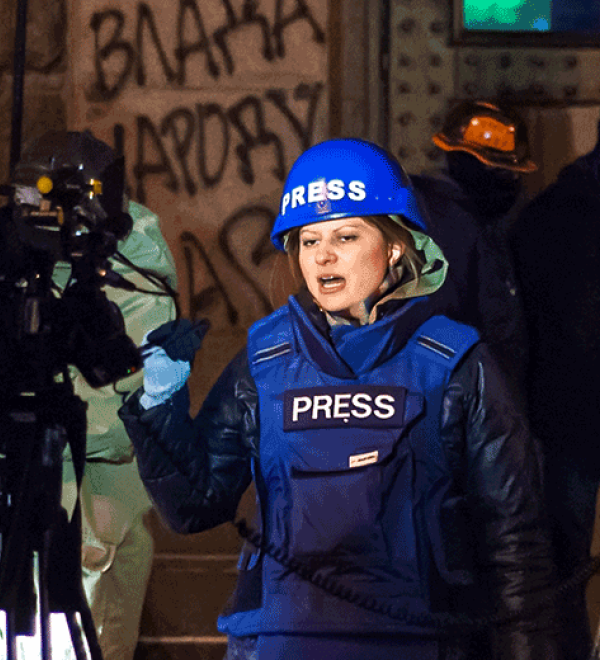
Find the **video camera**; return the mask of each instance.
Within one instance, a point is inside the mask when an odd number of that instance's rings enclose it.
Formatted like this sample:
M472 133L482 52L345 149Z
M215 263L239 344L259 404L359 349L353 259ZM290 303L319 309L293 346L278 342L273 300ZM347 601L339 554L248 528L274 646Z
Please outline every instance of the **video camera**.
M106 297L105 285L136 291L141 290L113 269L113 263L124 263L154 284L149 294L176 296L160 275L132 264L118 250L119 241L126 238L134 225L127 211L124 189L124 160L88 132L51 131L38 138L24 150L8 185L0 187L0 194L7 202L0 209L0 473L0 607L6 614L6 646L16 658L16 637L34 634L37 619L41 633L41 654L44 660L50 657L50 612L65 613L77 660L88 657L83 642L83 632L92 658L101 660L102 655L81 582L81 539L79 507L69 517L61 502L64 452L68 446L78 485L82 481L86 458L87 404L76 394L69 367L75 366L92 387L106 386L142 368L141 352L127 335L121 310Z
M125 332L125 324L119 308L107 298L103 290L104 285L135 288L113 270L109 258L117 252L118 241L126 237L133 224L124 207L124 160L116 157L110 148L88 132L48 132L32 144L15 169L14 181L1 191L9 200L0 210L0 350L0 355L5 356L0 363L3 385L8 391L45 388L69 364L76 366L91 386L98 387L112 383L142 368L139 350ZM56 285L55 270L57 265L71 270L63 289Z

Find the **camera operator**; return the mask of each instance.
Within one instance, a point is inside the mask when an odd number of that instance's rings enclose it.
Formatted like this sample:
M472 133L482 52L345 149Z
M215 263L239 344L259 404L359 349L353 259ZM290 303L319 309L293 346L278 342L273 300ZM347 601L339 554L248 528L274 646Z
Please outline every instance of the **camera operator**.
M132 446L117 411L121 403L121 392L136 390L142 384L142 375L139 371L113 385L92 388L77 368L69 366L75 394L88 404L87 417L86 465L79 494L82 514L82 563L83 585L93 618L104 660L132 660L137 642L141 614L153 556L153 541L147 526L146 516L151 506L140 479ZM121 178L119 195L132 223L127 235L118 240L116 256L109 258L113 271L139 288L132 290L110 286L102 287L108 299L117 305L124 319L126 333L139 347L146 332L176 317L175 300L161 294L160 278L173 289L176 285L176 273L173 258L161 233L159 218L142 205L123 199ZM84 174L85 180L100 181L104 192L100 199L110 201L113 194L111 177L116 156L112 149L86 131L82 132L48 132L25 149L15 172L15 186L22 185L24 190L51 165L53 169L75 167ZM77 485L71 455L67 446L63 463L62 505L71 516L77 500ZM71 265L65 262L57 262L51 279L61 292L65 290L71 276ZM159 276L150 282L138 268ZM70 647L70 638L66 637L57 641ZM67 652L56 648L57 640L53 639L53 651Z

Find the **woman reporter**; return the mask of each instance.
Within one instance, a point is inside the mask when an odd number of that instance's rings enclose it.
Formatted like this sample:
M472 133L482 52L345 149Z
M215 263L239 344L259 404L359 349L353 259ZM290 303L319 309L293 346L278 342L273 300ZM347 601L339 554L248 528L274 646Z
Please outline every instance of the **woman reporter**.
M160 512L175 530L192 534L234 519L239 499L254 479L264 549L243 548L236 591L218 626L229 638L227 658L315 658L433 660L468 658L473 651L469 631L432 626L429 619L437 613L493 611L518 615L491 632L492 658L525 660L557 658L551 609L539 607L554 575L544 517L536 447L501 372L475 330L435 314L427 296L443 285L448 265L427 231L408 178L397 161L375 144L355 139L325 141L302 154L288 175L272 236L275 246L286 251L303 284L287 304L249 328L247 347L226 367L193 421L188 414L187 372L158 349L145 361L145 387L128 400L121 413L137 451L140 473ZM274 546L303 571L294 571L262 550ZM339 598L316 584L326 580L346 596ZM400 608L410 613L403 619L382 613ZM377 608L360 606L369 601Z

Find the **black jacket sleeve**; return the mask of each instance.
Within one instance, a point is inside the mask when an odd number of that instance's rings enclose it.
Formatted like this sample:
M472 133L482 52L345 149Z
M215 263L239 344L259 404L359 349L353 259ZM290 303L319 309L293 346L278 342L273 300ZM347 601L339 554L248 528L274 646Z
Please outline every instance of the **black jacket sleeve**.
M509 622L492 629L494 657L503 660L552 660L557 658L555 619L552 591L556 586L551 544L543 498L539 449L529 430L526 417L486 344L477 344L454 374L445 395L442 425L443 445L454 452L451 460L464 462L465 484L472 527L475 531L477 578L482 599L487 600L485 610L515 617Z
M164 403L148 410L143 410L139 404L140 390L129 398L119 412L134 445L141 477L158 511L172 529L180 533L194 533L206 530L233 519L241 497L251 481L251 462L258 445L258 401L256 387L248 369L247 354L245 348L228 365L209 393L197 417L193 421L189 414L189 396L185 386Z

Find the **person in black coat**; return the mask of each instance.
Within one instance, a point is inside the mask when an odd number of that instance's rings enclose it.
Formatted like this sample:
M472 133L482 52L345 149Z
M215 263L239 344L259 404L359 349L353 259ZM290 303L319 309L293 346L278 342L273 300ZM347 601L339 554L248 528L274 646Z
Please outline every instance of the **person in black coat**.
M529 363L526 382L532 431L540 438L545 457L546 485L549 512L552 523L557 564L562 577L566 578L589 559L594 525L597 493L600 482L600 444L597 437L600 424L600 329L600 140L594 149L563 169L554 182L523 209L512 231L511 240L523 300L529 340ZM564 654L570 660L587 660L590 654L592 639L586 606L585 583L566 594L563 608Z
M521 194L522 174L535 171L537 167L530 158L527 130L521 118L513 111L495 104L481 101L467 101L459 104L448 115L441 132L433 136L432 141L446 152L447 169L434 175L412 175L411 179L428 217L431 236L441 248L449 263L448 277L445 287L434 295L433 299L441 313L477 328L496 356L507 374L519 385L524 381L526 358L526 336L522 308L507 239L508 216Z

